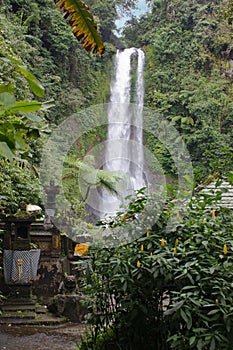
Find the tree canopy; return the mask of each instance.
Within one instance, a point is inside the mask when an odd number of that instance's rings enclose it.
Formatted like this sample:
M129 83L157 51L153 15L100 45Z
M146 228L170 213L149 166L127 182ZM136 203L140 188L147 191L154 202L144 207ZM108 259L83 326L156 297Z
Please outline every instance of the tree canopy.
M147 59L145 82L146 80L145 105L155 109L169 120L179 130L191 154L197 181L203 179L213 172L211 162L214 157L225 157L224 148L232 149L232 84L233 74L232 27L221 14L231 2L225 1L189 1L159 0L153 2L151 13L139 19L130 20L124 31L126 45L144 45ZM153 149L168 172L176 172L171 167L165 150L148 136L146 144Z

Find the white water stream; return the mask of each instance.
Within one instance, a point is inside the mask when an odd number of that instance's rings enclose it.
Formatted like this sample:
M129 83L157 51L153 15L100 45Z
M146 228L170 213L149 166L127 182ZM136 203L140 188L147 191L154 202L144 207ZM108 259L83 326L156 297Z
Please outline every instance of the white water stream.
M119 207L124 198L135 190L142 188L145 184L143 177L143 118L142 114L143 110L144 92L143 69L145 61L145 56L143 50L134 48L128 48L130 49L118 50L115 59L114 74L111 83L111 95L108 113L108 133L105 154L105 162L104 169L110 171L120 171L127 175L126 181L119 184L118 190L119 192L118 198L106 192L103 193L103 201L100 205L100 211L105 215L112 215Z

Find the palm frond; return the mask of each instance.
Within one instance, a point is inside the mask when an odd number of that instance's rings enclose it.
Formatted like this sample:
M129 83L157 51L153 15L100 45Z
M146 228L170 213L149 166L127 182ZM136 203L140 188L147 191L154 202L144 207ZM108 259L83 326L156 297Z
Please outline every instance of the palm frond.
M96 53L100 56L103 56L104 50L104 46L99 34L97 30L97 26L94 21L93 17L89 10L88 6L80 0L54 0L55 4L64 12L64 16L67 20L74 34L88 53L92 52Z

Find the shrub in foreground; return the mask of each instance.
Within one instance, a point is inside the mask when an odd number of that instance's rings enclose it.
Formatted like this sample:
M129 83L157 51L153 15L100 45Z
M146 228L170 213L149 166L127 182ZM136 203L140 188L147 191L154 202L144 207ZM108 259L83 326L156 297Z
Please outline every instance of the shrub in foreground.
M231 350L233 342L233 270L232 266L233 258L233 215L231 211L220 207L217 211L211 209L213 202L210 196L200 197L191 202L187 211L183 218L177 213L180 221L173 231L166 232L167 221L172 214L172 209L169 205L165 208L154 226L137 240L119 247L110 249L96 248L92 250L91 276L86 286L86 292L89 296L89 302L90 321L93 326L92 336L84 342L79 349L85 350L94 349L165 350L175 349L180 350L196 349L201 350ZM118 214L117 225L124 225L127 212L120 223Z

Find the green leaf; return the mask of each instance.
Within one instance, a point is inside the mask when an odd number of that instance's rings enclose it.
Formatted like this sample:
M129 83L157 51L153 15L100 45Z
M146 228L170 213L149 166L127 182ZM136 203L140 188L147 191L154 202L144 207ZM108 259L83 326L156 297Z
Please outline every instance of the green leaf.
M192 326L192 318L191 314L189 314L187 326L188 329L190 330Z
M202 305L202 300L201 302L198 298L198 300L190 297L191 298L189 298L192 303L199 307Z
M15 70L21 74L23 76L24 76L27 81L28 82L31 89L34 94L39 97L42 98L44 97L44 88L43 86L37 78L30 72L29 72L25 66L23 66L22 62L21 62L13 57L9 56L5 56L7 57L1 57L1 59L7 62L11 62L15 64L16 65L16 69Z
M26 101L20 101L15 103L15 107L10 108L8 111L8 112L13 113L21 112L23 113L27 113L35 111L40 109L42 105L43 104L37 101L30 101L32 102Z
M175 122L181 119L181 116L176 116L172 118L172 122Z
M185 312L181 309L180 312L181 316L186 323L187 325L188 323L188 318Z
M203 348L203 346L204 344L202 339L199 339L197 344L197 348L198 350L202 350Z
M210 350L215 350L215 338L212 338L210 345Z
M181 119L181 123L188 124L190 124L190 120L189 117L182 117Z
M188 273L187 276L189 278L190 282L194 284L195 283L191 275L191 274Z
M194 182L193 184L193 179L191 179L189 175L184 175L183 177L193 188Z
M233 172L229 172L228 175L228 180L232 186L233 184Z
M127 289L127 280L125 280L123 286L123 291L125 292Z
M6 85L4 84L0 84L0 93L6 92L10 93L14 92L15 89L14 88L11 84Z
M14 155L9 147L6 142L0 142L0 154L1 156L10 160L13 160L14 156Z
M38 116L34 114L30 113L29 113L26 115L27 119L28 119L34 122L41 122L42 120L43 119Z
M192 336L189 340L189 344L190 346L194 345L194 344L196 340L196 336Z
M50 100L50 101L43 102L42 104L42 108L40 109L45 110L46 110L51 108L55 106L56 106L54 102L54 100Z
M21 130L15 133L15 137L16 147L22 149L24 149L25 148L27 144L26 145L25 134L25 130Z
M0 94L0 105L2 105L5 110L10 108L14 106L15 106L16 100L14 95L10 93L6 92L4 92Z
M1 57L2 60L6 62L11 63L11 62L19 66L23 65L22 64L22 62L11 56L7 56L5 57Z
M8 146L11 150L15 148L15 129L13 125L7 122L3 123L5 124L0 125L0 141L5 142L6 142Z
M183 299L182 301L179 302L175 304L172 308L167 310L168 311L163 312L165 313L163 314L167 316L172 314L174 313L181 308L181 307L184 303Z
M23 66L18 66L16 70L17 71L23 75L28 82L31 89L34 94L39 97L42 98L44 97L44 88L42 84L37 80L35 76L31 73Z
M219 309L214 309L216 310L211 310L210 313L209 311L207 315L211 315L215 314L219 312Z
M191 285L189 286L184 286L182 289L183 291L191 289L196 289L196 286Z

